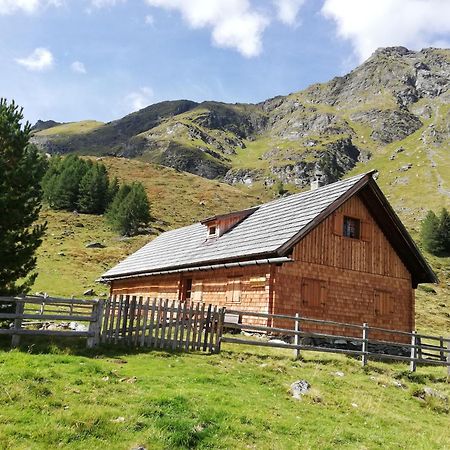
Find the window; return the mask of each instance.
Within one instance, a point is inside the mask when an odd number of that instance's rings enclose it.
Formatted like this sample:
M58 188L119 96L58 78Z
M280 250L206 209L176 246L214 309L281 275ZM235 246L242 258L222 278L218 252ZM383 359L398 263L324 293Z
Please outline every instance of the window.
M361 227L360 220L358 219L353 218L345 216L344 215L343 230L343 236L355 239L360 239L360 233Z
M320 309L324 307L327 300L328 293L328 289L327 282L324 280L306 278L302 278L301 293L302 305L310 307L314 309Z
M183 288L181 301L188 301L191 299L192 293L192 279L185 279L183 282Z
M212 225L208 227L208 237L216 237L218 234L218 227L216 225Z
M228 279L227 288L227 292L226 299L227 303L240 303L241 301L241 290L242 292L241 283L242 281L240 277L235 277L237 278L230 278Z
M390 292L386 291L378 290L374 290L374 311L376 316L388 316L394 313L394 305L392 297Z

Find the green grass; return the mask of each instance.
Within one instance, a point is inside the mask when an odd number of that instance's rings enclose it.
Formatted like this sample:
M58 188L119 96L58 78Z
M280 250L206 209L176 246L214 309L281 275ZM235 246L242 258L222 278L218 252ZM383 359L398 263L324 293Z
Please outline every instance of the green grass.
M87 121L73 122L67 123L60 125L44 130L35 133L39 136L54 136L58 135L62 136L84 134L88 133L99 128L105 124L99 121L91 120L85 120Z
M284 449L379 448L445 449L450 447L448 402L435 400L421 400L415 396L427 385L450 396L450 386L445 383L444 368L420 368L416 374L406 373L406 365L370 362L368 368L362 370L359 361L346 357L307 353L302 361L292 361L289 352L281 350L248 348L225 344L220 355L166 353L161 351L127 352L119 348L88 353L73 346L69 348L50 345L46 348L24 344L21 351L0 350L0 375L2 382L0 389L0 447L5 449L88 448L131 449L141 445L149 449L228 448ZM290 398L289 385L299 379L306 379L313 387L301 402ZM344 371L344 377L335 376L336 371ZM394 382L401 382L403 387L396 387Z

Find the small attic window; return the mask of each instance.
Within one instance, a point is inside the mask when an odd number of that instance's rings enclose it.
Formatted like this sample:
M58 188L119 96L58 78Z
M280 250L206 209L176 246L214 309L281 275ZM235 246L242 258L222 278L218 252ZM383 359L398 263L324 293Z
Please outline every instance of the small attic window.
M343 236L355 239L360 239L360 236L361 224L359 219L344 216Z
M217 230L218 230L216 225L213 225L208 227L208 235L209 237L213 237L217 235Z

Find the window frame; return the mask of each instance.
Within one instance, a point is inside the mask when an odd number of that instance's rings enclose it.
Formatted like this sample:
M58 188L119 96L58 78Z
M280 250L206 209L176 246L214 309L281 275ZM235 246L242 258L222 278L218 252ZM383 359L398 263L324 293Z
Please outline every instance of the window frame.
M359 218L354 217L346 215L343 216L342 229L342 236L353 240L361 240L362 236L362 220ZM355 230L355 235L351 235L348 231L349 230L348 226L348 222L352 222L356 225Z

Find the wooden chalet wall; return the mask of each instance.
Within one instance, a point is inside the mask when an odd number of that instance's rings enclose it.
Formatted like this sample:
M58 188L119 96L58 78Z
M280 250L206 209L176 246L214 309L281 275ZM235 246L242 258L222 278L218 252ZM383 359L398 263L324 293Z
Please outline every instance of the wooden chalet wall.
M171 275L135 278L113 281L111 288L112 295L134 295L146 298L161 298L173 300L183 300L184 283L189 279L193 280L190 300L195 302L199 301L244 311L257 311L267 313L269 312L270 299L272 295L270 283L270 265L252 266L241 268L221 269L201 272L185 273L181 275ZM250 323L267 325L266 319L253 318Z
M358 196L354 196L345 203L334 213L313 230L295 246L292 257L296 261L276 268L274 283L274 312L282 314L294 314L298 312L307 317L358 324L366 322L373 326L409 331L414 328L414 292L412 287L410 274L362 201ZM348 238L342 235L344 215L361 220L361 239Z

